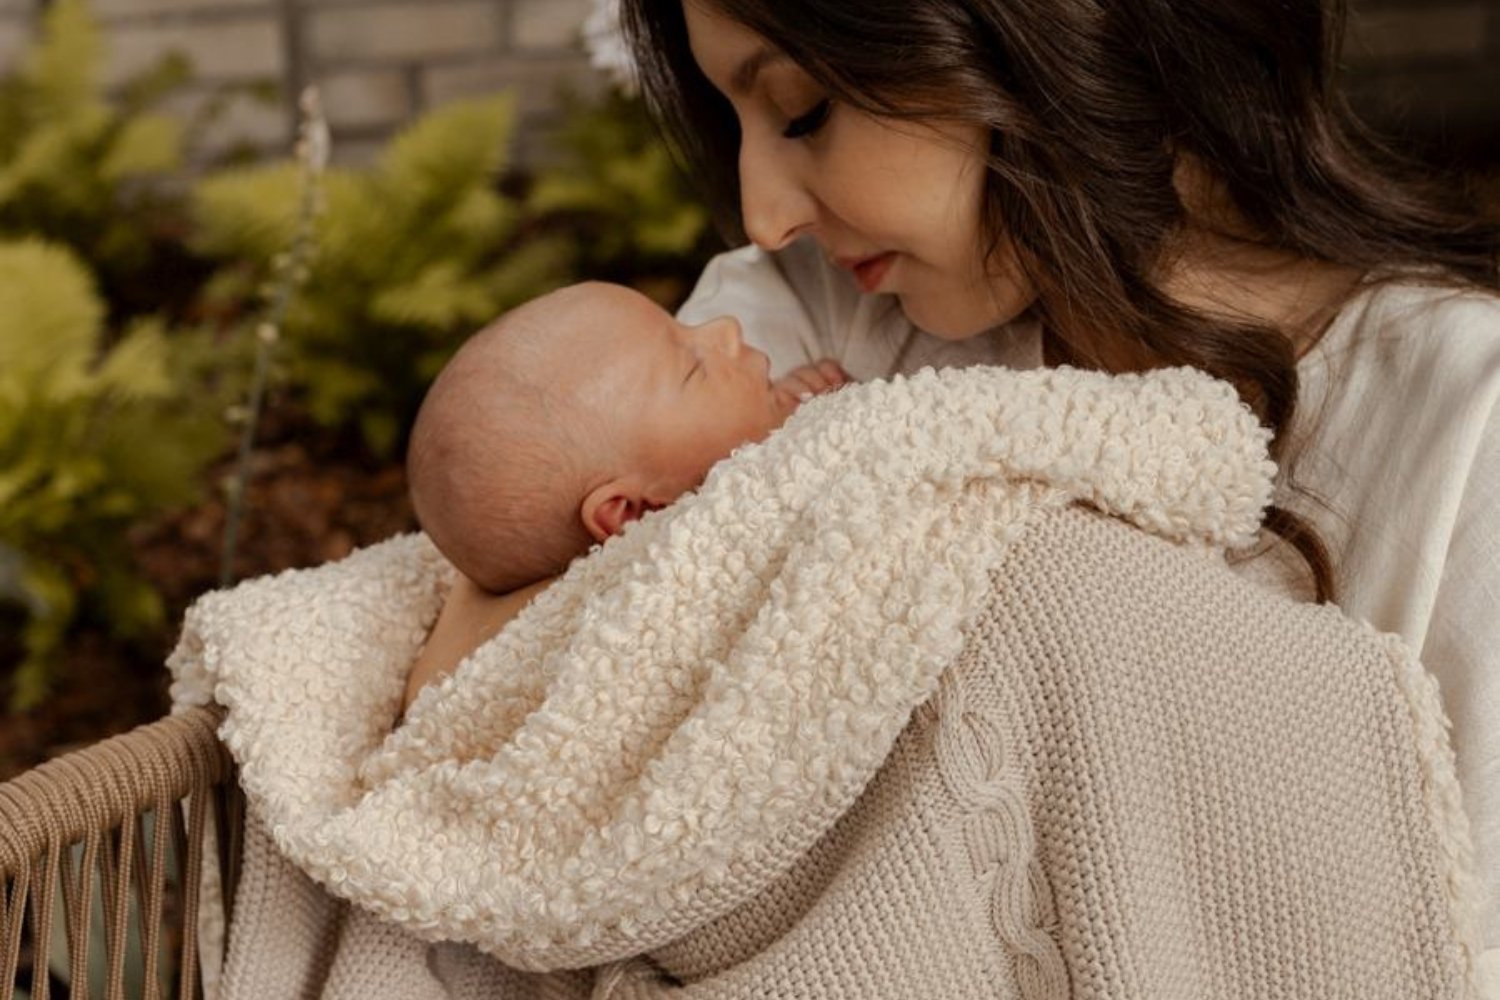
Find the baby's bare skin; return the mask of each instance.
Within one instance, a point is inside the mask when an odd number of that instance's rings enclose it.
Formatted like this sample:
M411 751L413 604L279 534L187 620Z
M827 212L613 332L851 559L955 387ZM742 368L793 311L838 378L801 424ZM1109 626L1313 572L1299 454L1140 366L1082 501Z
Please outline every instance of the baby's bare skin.
M549 578L508 594L496 595L484 590L460 573L445 601L438 620L417 658L409 675L402 707L404 712L424 686L449 674L471 652L500 631L534 598L545 590L556 578Z
M460 573L441 610L438 620L418 656L409 675L402 707L403 713L423 687L448 675L470 653L496 634L554 581L555 577L542 580L521 589L504 594L491 594ZM773 391L785 401L789 413L811 396L833 391L848 382L849 378L836 361L825 359L790 371L773 384Z

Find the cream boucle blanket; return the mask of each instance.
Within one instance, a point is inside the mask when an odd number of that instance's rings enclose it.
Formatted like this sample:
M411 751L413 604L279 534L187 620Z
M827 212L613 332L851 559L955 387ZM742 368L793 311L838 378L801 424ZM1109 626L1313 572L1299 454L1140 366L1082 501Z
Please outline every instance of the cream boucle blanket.
M179 704L219 701L253 816L283 855L334 895L358 904L335 967L406 949L427 985L400 994L582 995L579 974L521 976L460 948L461 975L423 953L417 939L468 942L516 970L561 970L612 963L595 988L640 996L677 988L705 996L956 996L977 982L999 995L1328 995L1312 988L1358 981L1394 988L1367 960L1372 941L1394 954L1405 995L1461 996L1472 965L1473 883L1444 724L1431 682L1396 644L1323 609L1299 608L1238 584L1216 554L1252 540L1272 484L1264 434L1227 387L1185 370L1130 376L967 369L861 386L809 402L780 432L716 468L701 490L590 554L442 684L426 690L392 733L407 669L436 615L452 572L422 536L399 538L318 569L258 580L200 600L171 659ZM1206 756L1240 714L1217 693L1155 705L1113 695L1088 711L1091 688L1121 664L1084 662L1083 643L1124 606L1174 609L1162 647L1242 657L1249 673L1218 685L1272 709L1252 739L1290 742L1297 767L1267 780ZM1182 856L1182 846L1133 839L1159 818L1132 811L1129 783L1170 783L1195 804L1155 832L1196 840L1186 855L1233 858L1230 892L1201 872L1133 870L1118 859ZM1255 685L1280 622L1296 639L1297 668L1332 665L1313 697L1294 704ZM1117 991L1158 974L1149 964L1163 940L1174 940L1200 978L1177 974L1178 993ZM899 949L863 939L872 922L947 954L941 974L916 955L872 977ZM1094 558L1111 587L1058 605L1053 562L1076 570ZM1151 697L1184 696L1183 654L1150 668L1169 685ZM1123 735L1125 747L1160 738L1153 753L1087 762ZM1200 712L1208 726L1160 727L1163 712ZM1059 760L1057 717L1086 723ZM847 893L907 893L873 912ZM1352 837L1328 813L1378 823ZM961 856L973 871L915 874ZM235 922L275 919L251 900ZM230 948L266 929L235 927ZM1203 632L1200 595L1218 618ZM1077 501L1137 526L1082 513Z

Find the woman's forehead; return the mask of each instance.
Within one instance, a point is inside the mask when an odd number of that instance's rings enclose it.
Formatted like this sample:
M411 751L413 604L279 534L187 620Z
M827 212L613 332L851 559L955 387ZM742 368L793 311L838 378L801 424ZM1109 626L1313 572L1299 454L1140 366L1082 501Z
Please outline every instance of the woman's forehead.
M753 87L763 69L789 60L784 52L764 37L705 0L684 0L683 9L691 49L700 68L723 93L736 96L746 93Z

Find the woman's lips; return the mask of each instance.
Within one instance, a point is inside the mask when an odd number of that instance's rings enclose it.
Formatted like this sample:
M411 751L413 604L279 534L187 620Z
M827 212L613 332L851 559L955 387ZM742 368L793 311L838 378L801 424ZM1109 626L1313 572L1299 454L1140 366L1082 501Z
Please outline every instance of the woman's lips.
M850 270L860 288L867 294L877 291L896 259L896 252L886 252L869 257L837 260L838 264Z

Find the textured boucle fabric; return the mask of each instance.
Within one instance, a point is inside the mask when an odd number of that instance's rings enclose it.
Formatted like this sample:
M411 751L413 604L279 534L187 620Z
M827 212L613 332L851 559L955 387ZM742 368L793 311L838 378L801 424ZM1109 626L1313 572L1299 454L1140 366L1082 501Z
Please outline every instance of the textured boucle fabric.
M810 402L779 434L719 465L701 490L591 554L441 685L426 690L391 734L406 669L435 615L452 572L419 535L395 540L321 569L253 582L200 601L171 660L181 704L216 698L230 710L222 734L241 767L263 871L281 864L267 842L330 893L358 904L334 948L306 945L348 977L380 958L423 965L387 995L583 996L590 965L597 996L1255 996L1464 996L1472 963L1472 876L1440 710L1426 678L1398 646L1323 609L1301 608L1235 580L1216 552L1252 539L1271 486L1263 433L1227 387L1185 370L1115 378L1069 371L966 370L862 386ZM226 996L253 996L262 980L232 929ZM253 896L236 905L236 924L273 919ZM322 996L363 995L330 974Z

